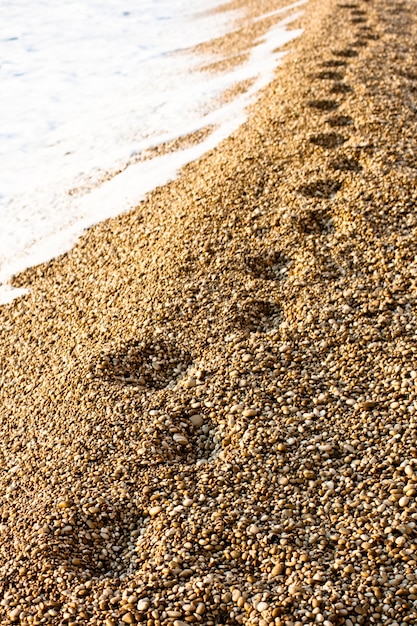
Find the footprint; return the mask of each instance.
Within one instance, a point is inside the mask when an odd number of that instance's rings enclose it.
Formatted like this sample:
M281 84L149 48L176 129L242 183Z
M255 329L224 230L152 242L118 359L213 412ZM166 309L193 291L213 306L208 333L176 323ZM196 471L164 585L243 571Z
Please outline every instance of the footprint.
M90 370L94 377L99 378L111 383L120 384L133 384L152 389L162 389L173 386L182 376L191 363L191 356L182 350L161 340L153 342L133 341L119 344L116 349L104 354L94 363L90 366Z
M362 170L362 166L360 165L359 161L353 158L348 157L344 156L341 156L336 159L330 162L330 166L333 170L340 171L347 171L358 172Z
M358 4L352 4L347 3L343 4L340 4L336 5L340 8L345 9L358 9Z
M350 93L354 91L352 87L344 83L335 83L332 87L330 91L332 92L330 93L340 93L342 94L346 93Z
M334 80L338 81L339 80L343 80L344 76L341 72L331 71L323 71L317 74L316 73L316 78L323 80Z
M338 57L347 58L351 58L356 57L358 56L358 52L349 48L346 49L337 51L333 51L333 54Z
M251 332L257 332L264 333L274 329L278 328L283 318L283 311L281 306L276 301L254 300L250 299L242 303L235 304L234 318L235 324Z
M247 260L247 267L249 271L254 277L266 280L279 280L284 276L287 269L288 260L280 251L273 251L268 254L260 256L252 257Z
M297 216L296 226L300 232L304 234L323 233L328 233L334 231L334 225L332 215L327 211L317 211L309 210L311 211L306 211L301 215Z
M410 71L404 71L400 70L399 72L398 70L398 75L399 75L412 81L417 81L417 73Z
M362 17L354 17L350 20L352 24L361 24L366 23L366 18Z
M343 127L348 126L353 124L354 120L350 116L344 115L339 115L331 118L328 118L326 121L330 126L335 127Z
M337 101L333 100L313 100L308 102L308 106L322 111L330 111L335 110L339 107L339 103Z
M306 197L312 198L323 199L328 199L334 196L342 187L342 183L338 181L330 180L318 180L303 186L299 188L299 192Z
M375 41L379 39L379 35L370 33L366 33L368 34L362 34L360 38L364 40Z
M368 42L363 38L353 41L351 45L354 47L359 47L359 48L368 46Z
M128 549L133 537L137 536L144 525L144 519L140 513L136 513L126 508L125 502L118 500L109 503L97 505L92 504L87 508L68 500L68 507L62 510L59 515L64 520L62 526L67 530L59 535L59 542L50 540L49 551L53 559L68 571L79 572L87 571L96 577L106 579L110 573L114 575L119 575L134 568L134 560L128 557L133 557L135 552ZM91 532L86 533L85 528Z
M346 139L345 137L338 133L321 133L310 138L309 141L314 144L327 149L333 149L338 147L345 143Z
M348 65L346 61L344 61L336 59L332 59L322 63L323 66L326 67L345 67Z

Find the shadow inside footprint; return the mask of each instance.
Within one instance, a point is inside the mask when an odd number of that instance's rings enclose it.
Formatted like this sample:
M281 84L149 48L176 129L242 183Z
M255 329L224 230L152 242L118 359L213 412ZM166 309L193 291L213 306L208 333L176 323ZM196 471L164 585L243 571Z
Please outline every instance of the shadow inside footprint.
M350 20L352 24L361 24L366 23L366 18L362 17L354 17Z
M311 198L324 199L328 199L334 196L342 187L342 183L338 181L328 180L318 180L303 186L299 188L299 192L306 197Z
M237 320L240 325L252 332L259 332L263 333L273 329L278 328L283 318L283 312L281 306L276 302L255 300L245 302L239 309L237 316Z
M344 83L335 83L332 87L330 91L333 93L342 94L349 93L353 92L353 88L348 85Z
M346 140L347 139L340 134L336 133L323 133L313 136L309 140L310 142L323 148L329 149L333 149L338 147L345 143Z
M275 302L269 302L262 300L256 300L242 307L243 318L242 321L244 326L249 330L253 332L259 332L263 333L278 327L282 321L283 315L282 308Z
M362 166L360 165L359 161L353 158L346 157L342 156L330 162L330 166L333 170L340 171L347 171L358 172L362 170Z
M328 233L334 231L334 226L333 219L329 212L319 210L321 211L306 211L297 217L297 229L304 234L315 234Z
M330 126L335 127L345 127L351 125L352 125L354 120L349 116L340 115L329 118L326 121Z
M322 63L322 66L327 67L346 67L347 65L347 63L348 62L337 59L332 59Z
M345 58L351 58L356 57L358 56L358 52L349 48L347 49L337 51L333 51L334 56Z
M344 76L341 72L333 71L323 71L318 73L314 76L318 79L323 80L342 80Z
M366 38L362 38L352 42L351 46L352 45L354 47L363 48L368 46L368 41L367 43Z
M247 259L247 267L250 274L255 277L265 280L280 280L286 272L288 260L280 251L273 251L269 253L259 256L252 257Z
M90 366L90 371L96 378L100 378L109 382L118 383L133 384L153 389L162 389L173 386L183 375L191 363L191 356L179 348L160 340L154 342L136 341L122 343L110 352L104 354Z
M339 103L337 101L333 100L313 100L308 102L308 107L316 109L322 111L330 111L335 110L339 107Z
M417 81L417 73L410 71L400 71L402 70L398 71L398 75L399 75L409 80L413 81Z

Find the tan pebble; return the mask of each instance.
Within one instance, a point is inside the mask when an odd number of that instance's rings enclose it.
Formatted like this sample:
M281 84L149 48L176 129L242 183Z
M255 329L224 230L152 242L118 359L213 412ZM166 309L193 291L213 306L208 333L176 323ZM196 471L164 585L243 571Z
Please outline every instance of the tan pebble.
M235 603L241 596L241 594L240 590L236 589L232 591L232 599Z
M245 409L242 414L245 417L254 417L257 415L257 411L256 409L248 408L250 409Z
M206 609L205 603L201 602L197 605L197 607L195 611L198 615L202 615L205 613Z
M406 507L409 503L410 502L410 498L407 496L402 496L399 501L399 505L402 507Z
M291 595L296 595L300 593L301 591L301 587L298 585L294 583L295 584L291 584L288 588L288 593Z
M261 613L261 612L266 610L269 608L269 604L266 602L260 602L257 606L257 611Z
M105 626L115 626L115 621L113 619L107 618L106 618L105 622Z
M311 480L314 480L316 475L314 474L316 473L310 470L304 470L303 473L304 478Z
M277 563L273 568L271 572L271 576L277 576L282 575L285 571L285 567L284 563Z
M186 498L183 502L183 506L186 507L191 507L193 504L193 500L189 498Z
M125 613L122 618L122 621L127 624L134 624L136 623L136 619L135 618L132 614L128 612L129 613Z
M61 509L65 509L69 508L73 506L73 503L69 498L58 503L58 507Z
M179 620L175 620L174 622L174 626L188 626L190 625L186 622Z
M286 477L283 477L279 478L278 482L280 486L285 486L289 484L289 479Z
M203 424L204 423L204 419L202 415L198 414L194 415L191 415L190 420L194 427L201 427Z
M343 571L348 574L353 573L355 571L354 568L352 564L350 564L346 566Z
M194 377L190 377L184 381L184 386L186 389L190 389L195 387L197 383L196 379Z
M22 611L23 610L19 607L14 609L9 613L9 619L12 621L18 621L20 614Z
M149 515L152 516L152 517L157 515L162 509L162 507L160 506L154 506L156 507L151 507L149 510Z
M260 530L258 526L254 524L252 524L248 529L248 533L252 535L256 535L259 531Z
M367 401L360 402L358 406L363 409L368 410L375 408L378 404L376 401L366 400Z
M173 440L177 443L183 446L186 446L188 443L188 439L184 436L180 434L177 433L173 435Z
M193 570L189 569L185 569L181 571L179 575L182 578L188 578L193 575Z
M230 410L231 413L239 413L244 409L244 405L242 404L235 404L237 405L233 405Z
M241 359L242 361L246 363L247 362L251 361L253 357L252 356L251 354L244 354Z
M140 612L145 611L149 608L150 604L148 600L147 599L143 599L138 602L137 607Z

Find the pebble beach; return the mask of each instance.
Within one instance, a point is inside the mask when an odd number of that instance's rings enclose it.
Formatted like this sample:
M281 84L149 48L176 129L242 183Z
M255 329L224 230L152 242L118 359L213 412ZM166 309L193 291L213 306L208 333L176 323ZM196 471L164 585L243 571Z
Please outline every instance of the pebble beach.
M417 294L417 28L414 3L406 0L309 0L294 25L304 33L288 45L285 60L251 109L247 122L214 150L184 168L176 180L151 192L135 210L92 227L69 253L13 277L13 285L30 293L0 308L0 624L119 626L144 623L148 626L296 626L411 625L417 623L417 362L416 298ZM279 20L280 1L234 0L226 6ZM244 54L255 34L242 28L240 35L212 41L211 48Z

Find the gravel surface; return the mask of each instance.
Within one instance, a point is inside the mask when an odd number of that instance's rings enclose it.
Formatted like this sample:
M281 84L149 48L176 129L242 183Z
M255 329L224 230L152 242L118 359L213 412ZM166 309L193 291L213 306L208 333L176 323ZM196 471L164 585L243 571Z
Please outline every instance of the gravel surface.
M32 294L0 309L1 367L0 478L0 623L183 626L187 624L283 626L400 625L417 624L417 462L416 431L417 383L415 306L417 291L417 92L415 3L384 0L345 2L311 0L298 24L305 29L242 129L201 160L186 167L178 180L154 192L135 211L92 228L70 253L15 278L15 284L29 286Z

